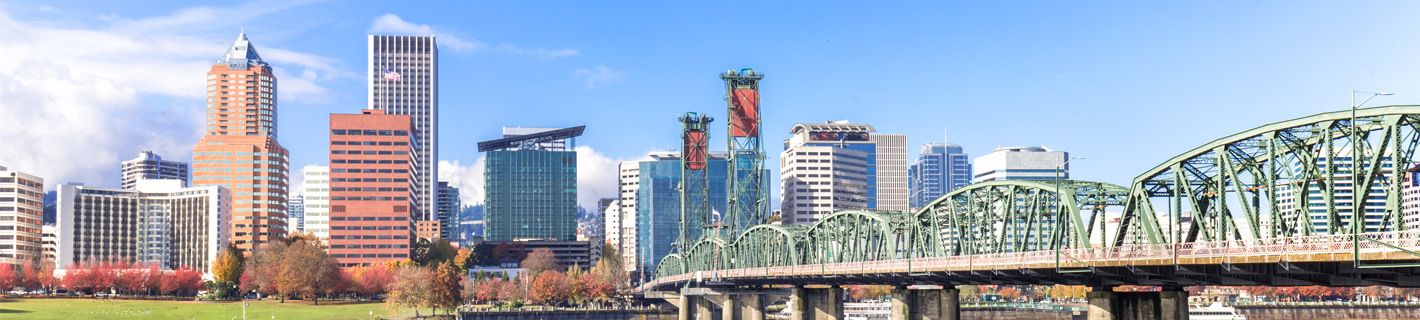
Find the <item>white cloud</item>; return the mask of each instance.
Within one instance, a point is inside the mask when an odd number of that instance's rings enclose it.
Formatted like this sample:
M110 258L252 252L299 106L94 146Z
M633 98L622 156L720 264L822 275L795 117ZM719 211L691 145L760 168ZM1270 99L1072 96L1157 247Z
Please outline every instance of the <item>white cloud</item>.
M433 35L437 37L437 41L441 48L449 48L460 54L467 54L475 52L497 52L509 54L531 56L550 59L574 56L580 53L574 49L549 49L541 48L529 49L510 44L500 44L493 46L475 39L464 39L447 32L439 32L432 26L425 24L418 24L406 21L394 14L386 14L374 19L368 33L374 33L396 35L426 36Z
M574 149L577 153L578 171L578 205L595 211L598 199L617 196L619 181L619 164L624 161L650 159L645 156L629 159L613 159L587 146L580 146ZM471 166L462 166L458 160L443 160L439 162L439 181L446 181L460 189L462 203L469 205L482 203L484 199L484 170L486 157L480 156Z
M586 87L590 89L595 87L615 84L620 82L626 77L627 72L615 70L608 67L599 65L589 69L585 68L574 71L574 77L579 78L585 81Z
M440 160L438 166L438 180L447 182L460 190L460 202L465 206L481 204L484 198L484 175L485 161L486 157L480 156L474 163L469 166L462 166L459 160Z
M109 15L83 25L38 21L18 21L0 6L0 48L4 48L4 58L0 60L0 112L5 123L0 128L7 152L0 152L0 165L42 176L52 185L72 181L95 186L117 186L118 162L135 157L140 150L151 149L167 158L186 162L202 129L202 102L205 92L205 73L236 37L237 27L242 21L300 4L304 1L254 2L228 8L200 7L181 10L171 15L137 19ZM259 36L252 36L256 46L282 79L282 100L323 100L331 94L321 81L353 75L340 69L333 59L263 46ZM304 78L294 75L304 73L320 75Z

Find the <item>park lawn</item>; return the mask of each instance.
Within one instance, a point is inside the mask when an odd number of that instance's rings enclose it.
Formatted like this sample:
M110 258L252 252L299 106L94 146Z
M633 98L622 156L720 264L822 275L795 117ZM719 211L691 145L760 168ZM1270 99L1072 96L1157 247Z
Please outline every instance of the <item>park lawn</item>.
M213 302L130 300L64 299L21 298L0 300L0 319L227 319L240 318L242 314L242 302ZM406 310L393 317L384 304L379 302L321 301L319 305L312 305L309 301L289 300L285 303L274 300L251 301L247 309L247 319L371 319L370 313L388 319L414 315L412 311ZM423 309L420 314L426 314L431 310Z

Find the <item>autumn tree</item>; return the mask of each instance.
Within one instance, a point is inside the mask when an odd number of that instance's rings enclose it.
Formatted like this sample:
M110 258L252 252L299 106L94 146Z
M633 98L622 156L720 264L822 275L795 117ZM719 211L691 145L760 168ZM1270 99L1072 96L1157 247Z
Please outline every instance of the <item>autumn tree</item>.
M311 241L297 241L292 243L282 252L276 280L283 302L285 297L293 295L310 298L318 305L318 297L326 291L326 287L333 284L328 280L338 276L333 273L339 272L332 259L323 247Z
M1021 297L1020 292L1016 289L1012 287L1005 287L998 289L998 294L1000 294L1003 300L1009 301L1017 299Z
M435 314L440 307L450 313L461 304L460 292L462 288L460 281L461 277L458 272L452 261L446 261L432 269L430 293L427 297L426 305L434 309Z
M528 273L534 275L540 275L544 272L551 271L556 271L563 268L556 260L555 255L547 248L539 248L528 254L526 258L521 262L520 266Z
M214 292L218 297L225 298L229 298L234 294L233 289L238 288L245 266L245 258L241 250L235 247L235 245L230 245L224 249L212 263L212 271L214 279Z
M202 288L202 273L183 266L170 272L164 273L160 281L160 291L165 294L178 295L185 295L196 292Z
M406 267L394 270L394 280L387 295L386 303L393 313L397 313L400 308L412 308L415 312L415 318L419 317L418 309L426 304L426 297L430 292L431 272L425 268L417 267Z
M1050 290L1049 294L1051 298L1059 300L1060 299L1082 299L1086 297L1086 290L1085 286L1054 285Z
M474 299L478 301L492 301L501 299L500 291L503 285L502 280L497 278L490 278L476 283L474 291Z
M467 274L468 269L471 265L469 263L472 257L473 251L467 248L459 248L456 255L452 261L453 261L460 274Z
M255 291L259 293L268 295L278 293L278 278L280 273L285 251L288 246L285 242L274 242L255 248L249 258L245 259L244 274L239 279L240 287L245 291Z
M959 296L963 299L974 300L979 298L980 291L978 287L974 285L962 285L957 287L959 291Z
M389 268L383 264L377 264L373 266L360 268L360 272L356 276L354 288L356 292L369 298L375 298L387 291L388 286L392 283L394 279Z
M14 265L6 264L0 264L0 290L7 291L18 285L20 276L15 271Z
M554 270L537 274L531 284L527 289L527 296L530 302L541 304L553 304L565 301L568 295L567 278L565 274ZM529 258L536 254L536 250Z
M459 284L460 286L460 294L461 302L465 303L469 301L474 300L476 297L477 282L472 277L462 276L461 275Z

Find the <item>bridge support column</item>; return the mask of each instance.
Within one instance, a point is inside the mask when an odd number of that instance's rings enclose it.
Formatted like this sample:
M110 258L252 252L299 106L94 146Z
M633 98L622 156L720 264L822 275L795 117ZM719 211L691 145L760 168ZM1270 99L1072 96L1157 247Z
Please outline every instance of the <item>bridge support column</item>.
M954 288L934 289L910 290L905 287L900 287L892 291L891 298L892 302L891 319L896 320L924 320L928 319L935 320L960 320L959 307L959 290Z
M912 316L912 305L915 301L913 292L906 287L896 287L891 292L891 309L890 320L909 320Z
M1188 314L1188 292L1178 288L1168 288L1160 292L1161 320L1184 320L1189 319Z
M1115 320L1113 304L1116 297L1116 293L1107 288L1094 290L1087 293L1088 307L1087 320Z
M1137 319L1142 320L1183 320L1188 318L1187 292L1177 289L1158 292L1128 292L1094 291L1087 294L1089 306L1088 320L1108 320L1112 319L1127 320Z
M735 320L765 320L764 306L765 295L759 294L745 294L741 295L736 295L731 298L735 310L736 316ZM724 311L727 315L732 307L726 307Z
M694 297L682 294L678 299L675 299L674 303L677 309L677 320L694 320L691 318L693 314L691 310L692 305L691 301Z
M796 287L792 289L792 296L789 307L793 308L791 319L796 320L843 320L843 299L842 288L838 286L822 289L815 289Z
M810 315L807 301L808 299L808 289L801 286L795 286L791 288L791 294L786 307L790 309L791 316L791 320L807 320L812 319L812 315Z
M693 301L695 310L694 320L713 320L713 313L714 303L705 297L695 296Z

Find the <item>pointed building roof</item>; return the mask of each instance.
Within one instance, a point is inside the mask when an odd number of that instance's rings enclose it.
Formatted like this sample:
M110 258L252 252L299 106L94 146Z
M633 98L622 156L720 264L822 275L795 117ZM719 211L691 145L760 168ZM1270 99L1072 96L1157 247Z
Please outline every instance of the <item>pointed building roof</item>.
M222 57L217 60L216 64L226 65L230 68L235 69L248 69L250 65L264 66L269 67L268 63L264 62L243 32L239 36L229 48Z

